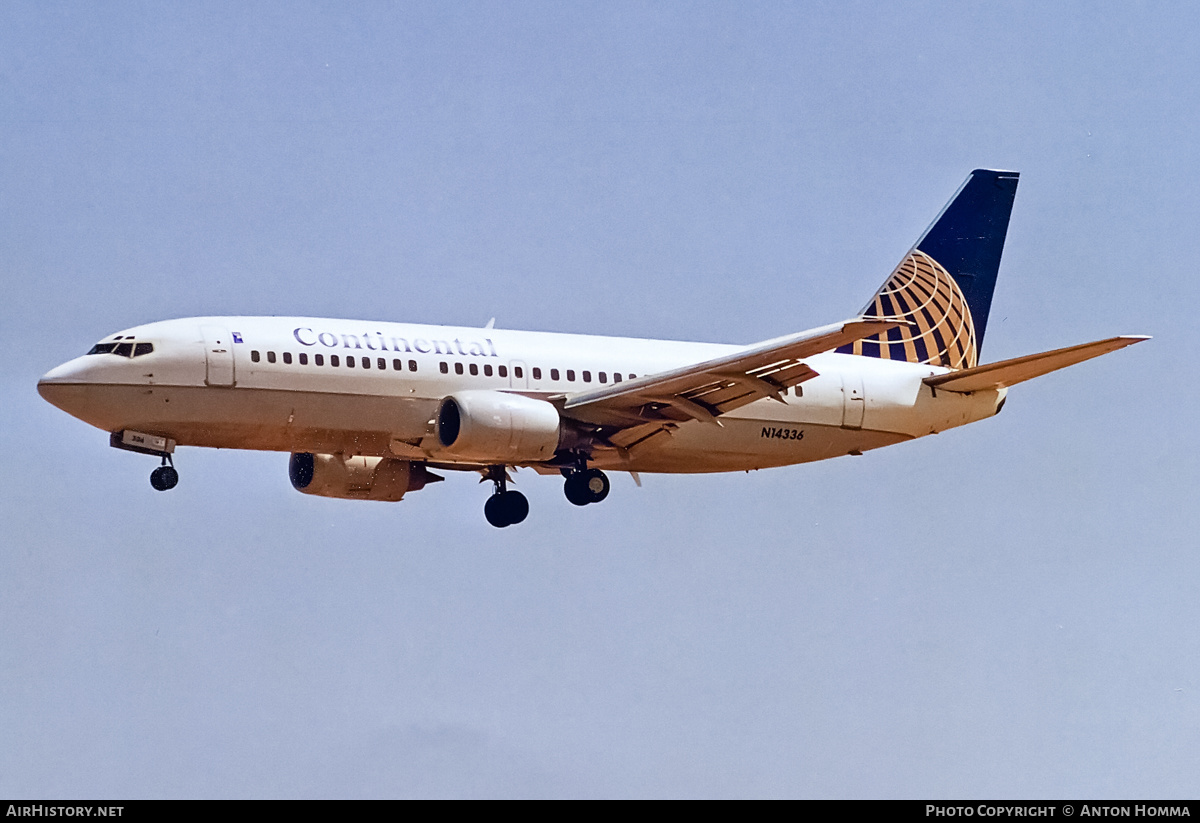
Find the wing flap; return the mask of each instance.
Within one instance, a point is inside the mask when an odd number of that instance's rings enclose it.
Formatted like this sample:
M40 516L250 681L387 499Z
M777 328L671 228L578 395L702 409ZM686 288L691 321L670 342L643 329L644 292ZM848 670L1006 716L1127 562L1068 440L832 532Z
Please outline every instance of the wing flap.
M858 318L766 341L716 359L590 391L567 395L563 399L563 411L566 416L586 423L623 428L654 421L679 422L694 420L713 422L720 415L765 397L782 400L782 392L818 375L802 360L902 324L905 321Z
M925 378L924 382L934 388L964 393L1008 387L1149 339L1147 335L1124 335L1103 340L1021 357Z

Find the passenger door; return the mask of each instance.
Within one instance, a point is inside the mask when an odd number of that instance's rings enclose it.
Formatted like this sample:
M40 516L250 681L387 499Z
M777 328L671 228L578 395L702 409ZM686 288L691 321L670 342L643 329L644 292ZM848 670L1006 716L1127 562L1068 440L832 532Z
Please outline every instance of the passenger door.
M235 365L231 335L225 327L205 324L201 329L204 340L206 360L206 386L231 387L235 385Z

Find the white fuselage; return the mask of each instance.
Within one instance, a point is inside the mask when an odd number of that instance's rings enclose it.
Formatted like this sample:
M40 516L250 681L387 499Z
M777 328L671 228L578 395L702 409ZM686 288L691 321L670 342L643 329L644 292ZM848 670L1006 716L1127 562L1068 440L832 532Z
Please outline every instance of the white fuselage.
M149 323L111 336L153 343L153 352L132 358L111 353L83 355L47 373L38 386L45 399L104 431L136 430L172 438L180 445L423 459L443 465L456 461L437 452L431 422L442 399L456 390L491 389L551 400L729 354L740 348L730 345L314 318L258 317L210 317ZM784 403L763 399L723 415L719 426L690 420L671 434L630 453L601 446L592 452L592 465L648 472L704 472L757 469L857 453L993 416L1004 398L1004 389L967 394L933 390L921 380L947 370L938 367L829 352L806 360L819 375L784 393Z

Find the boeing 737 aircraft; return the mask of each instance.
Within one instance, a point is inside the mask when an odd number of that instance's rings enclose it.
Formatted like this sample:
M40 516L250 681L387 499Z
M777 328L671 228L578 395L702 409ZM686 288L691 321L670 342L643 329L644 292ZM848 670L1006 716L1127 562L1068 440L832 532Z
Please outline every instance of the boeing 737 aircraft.
M602 501L610 491L605 470L640 472L713 472L758 469L858 454L993 416L1001 410L1010 386L1149 338L1123 336L984 365L979 358L1019 174L976 169L859 315L835 324L745 346L406 324L299 317L203 317L155 322L110 334L87 353L50 371L37 384L46 401L109 433L111 446L162 458L150 477L153 488L168 491L179 482L172 455L180 445L290 452L289 479L300 492L331 497L394 501L441 478L434 470L478 471L495 486L484 508L487 521L500 528L523 522L529 511L526 497L509 487L508 466L564 475L567 500L581 506Z

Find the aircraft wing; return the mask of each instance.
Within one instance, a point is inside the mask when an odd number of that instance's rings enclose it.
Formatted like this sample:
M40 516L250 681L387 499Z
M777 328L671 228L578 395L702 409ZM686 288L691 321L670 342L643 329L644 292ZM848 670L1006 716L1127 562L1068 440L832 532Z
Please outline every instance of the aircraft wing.
M803 359L901 325L904 321L858 318L758 343L719 358L593 390L563 395L563 416L597 426L622 430L621 435L608 438L617 446L625 449L683 421L696 420L720 425L718 416L767 396L781 401L784 390L818 375Z
M970 392L1008 387L1148 339L1148 336L1126 335L1021 357L925 378L923 382L937 389L959 392Z

